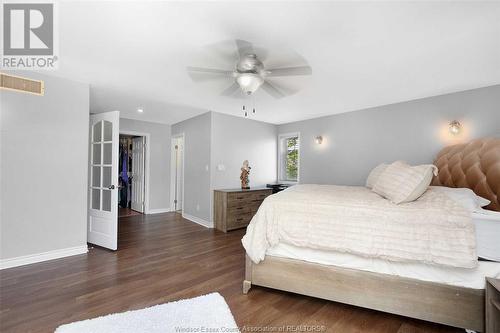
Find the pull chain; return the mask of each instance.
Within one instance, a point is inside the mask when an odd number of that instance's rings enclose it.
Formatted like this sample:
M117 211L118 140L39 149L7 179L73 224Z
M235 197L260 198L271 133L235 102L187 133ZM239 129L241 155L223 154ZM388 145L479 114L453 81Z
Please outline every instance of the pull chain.
M256 114L255 101L255 100L252 94L251 98L252 112L250 112L254 115ZM244 112L244 116L247 117L249 116L246 106L243 103L242 110Z

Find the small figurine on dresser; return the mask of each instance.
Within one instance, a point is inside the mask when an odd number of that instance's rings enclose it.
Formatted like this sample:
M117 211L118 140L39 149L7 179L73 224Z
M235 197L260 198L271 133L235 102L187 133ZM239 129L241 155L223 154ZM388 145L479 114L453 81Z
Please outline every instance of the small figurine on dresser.
M241 168L241 173L240 177L241 183L241 188L244 189L250 189L249 184L249 176L251 168L249 165L248 159L243 162L243 166Z

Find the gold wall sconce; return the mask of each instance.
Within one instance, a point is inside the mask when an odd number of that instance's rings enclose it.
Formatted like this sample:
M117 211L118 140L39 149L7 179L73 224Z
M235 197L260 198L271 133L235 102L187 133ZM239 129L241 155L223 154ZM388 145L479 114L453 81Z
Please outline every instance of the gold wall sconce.
M460 134L462 127L462 126L459 121L453 120L455 121L450 122L449 127L449 131L452 135L456 135Z

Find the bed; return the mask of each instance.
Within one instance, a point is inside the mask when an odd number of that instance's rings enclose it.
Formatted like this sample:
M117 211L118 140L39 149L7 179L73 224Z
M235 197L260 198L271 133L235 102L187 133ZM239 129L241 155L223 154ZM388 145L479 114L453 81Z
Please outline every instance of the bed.
M243 240L247 253L243 292L248 293L252 285L262 286L354 305L476 331L484 332L484 276L500 277L500 262L476 260L480 256L489 259L498 259L497 236L500 205L500 139L487 138L445 148L439 153L435 162L440 172L433 180L433 186L466 187L490 201L486 211L472 214L444 198L431 187L414 203L402 205L394 212L386 213L392 205L383 202L366 188L307 185L289 189L280 194L267 198L252 221ZM302 216L304 222L285 225L287 218L283 218L284 213L268 207L278 207L286 202L297 211L295 217ZM337 216L339 221L347 221L341 229L327 228L328 216ZM392 231L407 236L400 242L394 238ZM376 227L364 232L375 220L385 228ZM428 213L434 214L442 220L430 221ZM304 199L309 193L317 196L310 202ZM371 232L376 232L375 237L370 237Z

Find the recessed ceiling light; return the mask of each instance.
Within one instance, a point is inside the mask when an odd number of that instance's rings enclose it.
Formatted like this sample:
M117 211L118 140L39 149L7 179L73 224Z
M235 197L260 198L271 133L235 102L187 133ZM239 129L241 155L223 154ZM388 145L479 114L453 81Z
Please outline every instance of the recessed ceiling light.
M142 113L143 113L144 109L143 111L143 108L139 108L141 107L137 108L137 112Z

